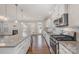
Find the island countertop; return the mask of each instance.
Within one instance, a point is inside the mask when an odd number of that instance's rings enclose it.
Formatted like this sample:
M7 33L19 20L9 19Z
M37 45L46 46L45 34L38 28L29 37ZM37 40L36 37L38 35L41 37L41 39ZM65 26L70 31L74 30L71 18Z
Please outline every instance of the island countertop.
M64 47L74 54L79 54L79 41L61 41L58 43L64 46Z
M12 47L10 48L15 47L23 41L26 40L24 39L28 37L26 37L20 38L19 35L14 35L10 36L1 36L0 39L0 48L6 48L10 47L8 48Z

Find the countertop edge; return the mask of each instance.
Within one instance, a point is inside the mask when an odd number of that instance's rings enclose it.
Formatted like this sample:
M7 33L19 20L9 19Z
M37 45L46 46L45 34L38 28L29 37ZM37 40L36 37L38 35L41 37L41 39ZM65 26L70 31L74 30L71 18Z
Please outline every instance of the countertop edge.
M31 36L29 36L27 37L26 37L16 44L17 45L11 46L0 46L0 48L13 48L17 46L22 42L25 41L23 40L27 38Z

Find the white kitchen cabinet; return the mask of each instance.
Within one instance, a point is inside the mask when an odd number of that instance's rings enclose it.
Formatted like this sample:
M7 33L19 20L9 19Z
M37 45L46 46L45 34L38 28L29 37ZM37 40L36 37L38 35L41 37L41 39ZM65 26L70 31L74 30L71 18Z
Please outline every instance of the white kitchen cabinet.
M27 48L25 48L26 44L26 40L25 40L19 44L15 49L16 53L20 53L18 54L22 53L20 54L26 53L25 49Z
M15 46L10 46L6 47L8 46L0 47L0 54L23 54L27 53L28 50L30 46L31 42L31 41L30 37L29 37L25 39L17 45Z
M21 9L17 6L16 8L16 5L12 4L14 5L7 5L7 17L12 20L14 20L12 21L16 20L16 18L20 20L22 20L22 14Z
M16 46L4 47L0 47L0 54L16 54L21 53L21 54L25 53L23 48L24 44L23 46L24 41L22 42ZM22 51L23 51L23 52L22 53Z
M52 13L53 13L51 18L54 20L60 18L62 14L63 16L64 13L68 13L68 5L66 4L56 4L52 9Z
M50 47L50 35L45 31L43 31L43 35L49 47Z
M17 53L22 54L28 53L27 52L30 46L31 42L31 38L29 37L25 39L19 46L20 47L17 47L15 51L17 51Z
M47 32L46 34L46 40L49 47L50 45L50 36Z
M43 34L42 34L45 39L46 36L45 31L42 31Z
M8 5L10 4L6 5L7 4L2 5L4 4L0 5L0 16L5 16L10 20L15 20L16 18L16 6L13 4Z
M5 5L1 4L0 5L0 16L5 16Z
M26 41L26 46L25 44L26 53L31 45L31 37L29 37Z
M16 7L13 3L13 5L7 5L7 12L6 10L7 14L7 17L12 20L16 20L17 15L16 14L17 10L16 12Z
M0 24L0 35L12 35L12 30L9 24L11 23L7 22L1 21Z
M59 45L59 54L72 54L72 52L71 52L66 48L62 45L60 43Z
M5 5L1 4L0 7L0 16L5 16L10 20L8 21L14 20L12 21L16 20L16 16L18 20L19 19L22 19L22 14L21 10L17 5L17 10L16 9L16 5L12 4L6 4L8 5L4 4ZM16 13L17 12L17 15Z

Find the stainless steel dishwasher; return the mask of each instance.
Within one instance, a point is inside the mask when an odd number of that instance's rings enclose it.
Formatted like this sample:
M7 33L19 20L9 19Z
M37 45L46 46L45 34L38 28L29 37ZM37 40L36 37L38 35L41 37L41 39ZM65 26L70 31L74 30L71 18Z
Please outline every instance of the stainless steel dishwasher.
M50 38L50 48L51 46L50 50L51 54L58 54L59 52L59 44L57 40L55 38L51 37Z

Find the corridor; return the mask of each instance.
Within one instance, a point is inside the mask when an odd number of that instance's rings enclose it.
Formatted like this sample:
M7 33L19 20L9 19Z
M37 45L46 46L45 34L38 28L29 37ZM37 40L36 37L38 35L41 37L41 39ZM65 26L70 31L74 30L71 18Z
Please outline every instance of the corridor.
M32 45L33 46L29 49L28 54L50 54L50 52L46 43L45 38L44 40L43 36L39 35L35 35L33 36L32 37L32 41L33 39Z

